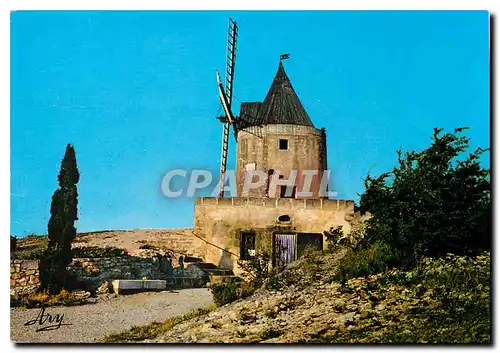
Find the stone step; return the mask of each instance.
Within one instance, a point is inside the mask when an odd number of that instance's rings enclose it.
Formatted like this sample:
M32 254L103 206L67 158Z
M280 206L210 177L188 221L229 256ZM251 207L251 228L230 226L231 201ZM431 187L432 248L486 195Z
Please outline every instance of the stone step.
M125 292L133 292L153 290L166 290L166 280L114 280L112 283L114 293L118 294L122 294Z
M209 284L220 283L228 283L236 281L241 280L241 278L237 276L231 275L222 275L210 274L209 276L210 280Z
M234 274L232 270L217 268L219 269L207 269L203 271L207 272L209 275L218 276L234 276Z

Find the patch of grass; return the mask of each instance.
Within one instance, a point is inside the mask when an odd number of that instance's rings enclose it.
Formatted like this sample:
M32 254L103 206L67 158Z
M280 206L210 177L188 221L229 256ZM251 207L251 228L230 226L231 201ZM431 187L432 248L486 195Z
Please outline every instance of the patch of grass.
M68 306L81 305L86 303L86 299L76 296L68 291L63 289L61 292L55 295L50 295L46 292L39 292L33 293L23 296L15 297L11 298L11 306L19 307L32 308L44 307L59 306Z
M380 275L371 277L374 282L368 287L368 279L358 279L349 281L359 281L361 288L369 289L376 297L392 297L391 301L402 302L397 306L404 311L400 317L389 311L380 312L376 318L368 317L355 325L351 330L337 330L334 334L318 335L312 337L316 342L331 343L385 343L402 344L417 343L460 344L481 343L487 344L491 342L491 299L490 254L473 257L450 255L438 259L424 258L416 269L406 271L394 269Z
M338 272L333 278L333 280L337 280L343 283L351 278L361 277L383 272L387 270L391 261L394 257L391 249L387 244L381 243L375 243L375 244L365 249L355 250L351 250L345 255L343 260L340 264Z
M153 339L168 331L177 325L188 320L202 316L207 314L215 309L215 306L210 306L203 309L195 309L183 315L167 319L164 323L155 322L142 326L134 326L128 331L116 334L109 335L103 338L100 342L107 343L136 342L148 339Z
M42 248L37 248L26 250L17 250L12 253L13 259L30 260L37 260L41 259L46 249L46 247L40 247Z
M286 284L281 276L275 275L274 275L270 277L267 283L267 288L269 289L278 291L284 289L282 288L286 287Z

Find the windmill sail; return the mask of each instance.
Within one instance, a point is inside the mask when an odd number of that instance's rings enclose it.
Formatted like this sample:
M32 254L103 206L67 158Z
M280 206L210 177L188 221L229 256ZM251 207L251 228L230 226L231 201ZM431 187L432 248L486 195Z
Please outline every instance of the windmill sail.
M234 122L234 118L231 111L231 107L233 92L234 74L236 54L237 33L238 29L236 22L230 18L229 23L227 43L226 71L224 92L222 89L222 84L218 72L217 75L220 97L226 116L226 120L223 127L222 140L221 161L219 187L219 197L224 197L224 183L227 164L227 159L230 124Z

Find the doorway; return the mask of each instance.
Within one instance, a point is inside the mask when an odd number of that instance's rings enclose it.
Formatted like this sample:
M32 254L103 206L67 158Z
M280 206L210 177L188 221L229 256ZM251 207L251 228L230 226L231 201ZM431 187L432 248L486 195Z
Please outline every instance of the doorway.
M298 250L297 250L299 259L303 254L305 249L309 247L316 249L319 251L323 251L323 235L320 233L297 233L297 246Z
M278 268L283 268L289 263L297 259L297 234L284 234L278 233L273 235L273 265Z

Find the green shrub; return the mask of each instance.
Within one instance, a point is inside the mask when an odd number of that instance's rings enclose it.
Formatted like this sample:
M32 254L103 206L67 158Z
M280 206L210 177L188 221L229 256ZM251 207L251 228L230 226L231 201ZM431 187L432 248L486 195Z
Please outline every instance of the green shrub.
M328 343L389 343L396 344L427 343L450 344L491 343L491 278L490 255L486 253L475 257L459 256L449 254L440 258L423 258L413 270L392 269L378 276L365 279L357 285L364 290L369 290L377 297L391 297L392 306L391 310L396 310L401 314L395 315L390 312L381 312L376 319L384 325L368 325L358 324L350 330L338 330L332 335L318 335L319 342ZM411 300L411 306L407 307L407 303Z
M365 249L355 250L350 250L345 256L339 267L337 274L334 279L343 282L351 278L361 277L382 272L388 269L394 259L393 253L389 245L379 242Z
M487 149L478 148L463 159L459 159L468 150L470 139L460 134L467 128L456 128L453 133L442 134L442 129L436 128L431 139L432 143L427 149L420 151L398 151L398 165L391 171L376 177L368 175L365 181L365 190L360 199L360 210L369 212L373 217L368 220L365 237L372 244L380 240L391 246L405 266L412 267L423 256L439 257L447 253L463 254L474 253L491 249L491 194L490 171L481 167L480 160Z
M237 288L237 283L218 283L211 285L210 289L212 293L214 301L217 306L222 306L226 304L230 303L238 299Z
M343 236L344 235L343 233L342 226L336 226L338 227L333 227L328 231L324 231L323 233L326 239L327 247L326 253L333 253L337 247L338 244L340 240Z
M118 248L114 247L100 247L92 246L90 247L79 247L72 249L74 259L75 258L98 258L117 257L126 256L127 252L123 249Z
M282 290L286 285L286 283L281 276L275 275L270 277L267 283L267 288L273 290Z
M219 283L213 284L210 288L214 301L217 306L222 306L226 304L230 303L238 299L243 299L250 296L255 292L256 288L251 283L242 281L241 282L223 283Z
M271 255L267 251L263 251L258 253L249 260L239 260L238 264L243 273L244 278L251 282L252 286L256 287L260 287L266 279L270 277L273 273L273 271L271 259Z

